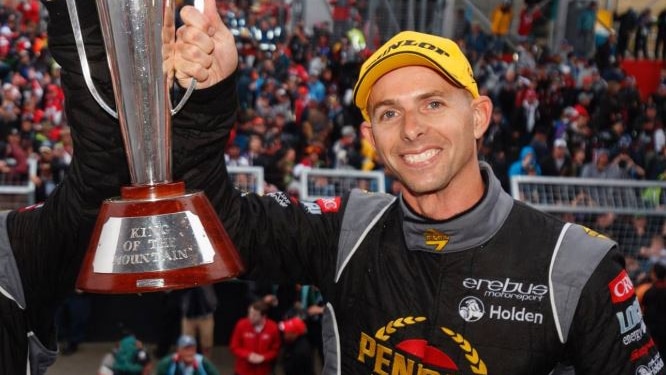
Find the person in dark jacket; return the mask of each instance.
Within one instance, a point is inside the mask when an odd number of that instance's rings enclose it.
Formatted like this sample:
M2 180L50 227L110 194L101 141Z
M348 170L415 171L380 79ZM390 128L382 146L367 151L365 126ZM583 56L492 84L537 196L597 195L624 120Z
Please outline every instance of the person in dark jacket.
M119 195L121 186L130 185L130 178L118 122L99 107L85 87L75 46L72 29L64 0L43 1L49 13L48 31L50 52L62 68L62 81L66 99L66 112L76 153L65 178L45 202L29 207L0 213L0 375L32 374L41 375L55 360L58 352L54 319L55 310L73 289L100 205L104 199ZM199 161L182 155L204 155L194 151L212 141L208 134L202 136L201 130L233 119L230 112L219 111L227 107L225 100L228 91L234 92L235 84L233 78L220 83L234 72L237 62L227 57L228 68L211 73L198 58L212 59L209 55L200 52L199 43L184 34L177 44L175 66L181 86L188 86L192 76L198 80L197 89L183 110L174 117L174 134L179 135L173 141L174 169L174 177L179 179L185 176L197 186L197 180L206 180L206 175L191 177ZM110 78L106 56L103 46L95 1L77 1L79 16L94 81L98 82L103 96L112 101ZM218 42L233 44L233 36L224 34Z
M280 361L285 375L314 375L314 354L313 349L307 336L307 328L305 323L300 317L293 317L277 324L282 333L283 343L281 350Z
M666 356L666 260L663 259L653 265L651 272L653 281L652 285L645 293L642 299L642 305L645 323L658 349L661 354L662 358Z

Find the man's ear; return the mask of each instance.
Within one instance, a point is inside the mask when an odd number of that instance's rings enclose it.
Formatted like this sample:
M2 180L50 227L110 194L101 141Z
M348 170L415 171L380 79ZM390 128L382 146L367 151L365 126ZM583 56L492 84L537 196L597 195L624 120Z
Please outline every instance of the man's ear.
M490 121L493 108L492 102L490 98L486 96L480 96L473 100L471 105L472 107L474 119L474 135L477 140L481 138L487 129Z
M374 136L372 130L372 126L370 122L366 121L364 121L361 125L360 127L361 133L364 139L365 139L371 144L373 148L376 148L375 143Z

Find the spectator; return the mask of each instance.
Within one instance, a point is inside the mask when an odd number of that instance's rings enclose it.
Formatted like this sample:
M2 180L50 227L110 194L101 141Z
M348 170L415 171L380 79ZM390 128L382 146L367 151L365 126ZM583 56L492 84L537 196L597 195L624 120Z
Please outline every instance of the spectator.
M279 323L279 328L282 333L283 341L281 356L281 364L285 375L314 375L314 358L312 348L306 334L308 330L305 323L300 317L293 317Z
M333 167L336 169L360 169L362 161L362 157L360 154L360 145L357 140L356 131L353 126L347 125L342 128L341 134L341 138L336 141L333 146L332 149L334 156L333 161L334 159Z
M491 31L493 38L493 51L499 54L503 54L505 49L506 39L509 33L513 16L512 9L512 5L510 0L502 0L502 2L495 7L490 15Z
M511 131L509 123L504 116L500 107L494 107L492 115L488 129L484 135L484 138L481 144L481 153L480 158L488 162L492 167L494 172L497 176L505 190L509 191L507 151L511 145Z
M551 154L540 163L542 170L542 174L545 176L573 177L573 169L572 162L567 146L567 142L561 138L554 141Z
M530 44L534 42L533 29L534 23L538 21L542 17L541 6L527 1L526 1L522 8L519 15L519 22L518 26L517 33L521 41L528 41Z
M648 218L644 215L638 214L631 217L627 228L622 232L621 237L618 238L623 252L627 255L637 258L640 253L642 248L649 248L653 233L648 226Z
M143 343L131 334L127 334L117 343L117 347L110 353L105 355L96 375L149 375L152 370L152 362L150 357L144 347Z
M529 87L524 94L524 99L520 101L519 105L512 120L512 126L514 130L518 132L519 141L521 145L525 145L529 143L537 128L545 126L540 102L537 94L535 90Z
M618 163L612 163L610 159L610 154L608 149L600 149L597 150L593 161L586 163L581 172L581 177L586 178L620 179L624 177Z
M576 26L578 40L576 41L575 48L576 55L583 58L588 58L593 56L595 51L594 39L595 35L595 28L597 13L597 1L589 1L587 6L579 14Z
M666 357L666 261L662 260L655 263L651 271L654 281L652 287L645 292L642 303L644 319L645 323L662 357Z
M666 261L666 248L663 235L660 233L652 233L648 246L643 246L639 249L638 258L642 271L648 274L652 268L654 264L658 263L661 261Z
M634 58L637 59L641 58L645 59L649 59L648 50L648 37L650 33L650 29L652 24L651 13L651 8L645 8L638 17L637 22L634 41Z
M541 175L541 168L538 163L534 149L530 146L524 146L521 151L520 159L512 163L509 169L508 174L509 178L514 176L523 175Z
M453 35L453 39L457 41L464 41L466 37L470 32L471 28L471 24L466 16L464 8L457 8L456 12Z
M659 60L660 56L662 60L666 62L666 8L664 8L657 17L656 24L657 30L657 34L654 47L654 58Z
M615 14L615 19L619 21L617 52L620 59L624 59L627 50L629 45L629 41L631 36L635 31L638 17L634 9L630 5L625 12L620 15Z
M197 338L200 344L200 352L205 356L210 358L212 354L212 350L214 342L214 333L215 319L214 314L216 310L218 302L216 292L212 285L204 285L184 290L181 295L181 310L182 314L181 325L181 332L185 335Z
M476 62L488 51L488 47L490 43L489 36L484 32L479 23L475 22L471 24L469 33L465 34L464 41L466 51L469 55L472 62Z
M233 330L229 346L231 352L235 359L234 364L234 375L266 375L271 374L281 346L280 338L277 323L267 317L269 306L264 302L259 300L253 303L249 306L247 316L239 320L236 324Z
M156 375L219 375L219 371L210 360L203 355L197 353L197 345L194 337L187 335L183 335L178 338L176 352L169 356L162 358L158 363L156 367Z

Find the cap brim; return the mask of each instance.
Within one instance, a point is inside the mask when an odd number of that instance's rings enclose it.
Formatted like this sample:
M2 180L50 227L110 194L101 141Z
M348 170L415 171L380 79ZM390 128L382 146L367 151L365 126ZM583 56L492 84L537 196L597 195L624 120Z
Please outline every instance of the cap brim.
M367 101L372 87L376 81L386 74L397 69L408 66L423 66L435 70L445 77L450 83L456 87L465 89L465 87L438 64L426 55L413 51L404 51L390 54L383 58L379 59L366 69L366 73L360 77L354 95L354 102L361 111L366 120L369 121L369 115L367 112Z

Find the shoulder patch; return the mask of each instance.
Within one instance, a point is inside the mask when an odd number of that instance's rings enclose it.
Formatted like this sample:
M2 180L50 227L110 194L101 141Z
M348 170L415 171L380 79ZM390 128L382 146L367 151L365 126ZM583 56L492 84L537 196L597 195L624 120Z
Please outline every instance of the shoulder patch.
M341 207L341 197L332 197L330 198L322 198L315 201L315 202L320 208L322 213L334 213L339 211Z

